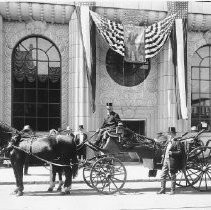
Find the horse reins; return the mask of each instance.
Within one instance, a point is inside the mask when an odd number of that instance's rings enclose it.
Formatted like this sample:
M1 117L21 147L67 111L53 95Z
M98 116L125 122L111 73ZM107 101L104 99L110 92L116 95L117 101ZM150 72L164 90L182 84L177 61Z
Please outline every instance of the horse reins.
M22 151L28 154L29 155L30 155L48 164L51 164L56 166L65 167L70 167L74 165L77 165L75 164L71 164L70 162L70 165L64 165L52 162L53 161L49 161L38 156L26 151L27 150L21 149L21 148L14 145L12 145L12 147L20 151Z

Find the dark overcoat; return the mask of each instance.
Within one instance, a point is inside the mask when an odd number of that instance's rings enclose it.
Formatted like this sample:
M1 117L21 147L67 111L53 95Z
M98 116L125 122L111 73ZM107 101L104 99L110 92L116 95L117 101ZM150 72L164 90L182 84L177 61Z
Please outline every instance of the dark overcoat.
M181 142L176 139L173 139L173 141L171 147L169 151L170 151L173 153L169 155L170 167L170 172L175 173L179 170L182 170L184 167L186 162L186 158L184 146ZM167 146L169 144L166 144L164 155L165 155Z
M103 124L101 128L115 128L118 124L118 123L120 120L120 118L118 114L113 111L109 113L111 114L107 116L104 120Z

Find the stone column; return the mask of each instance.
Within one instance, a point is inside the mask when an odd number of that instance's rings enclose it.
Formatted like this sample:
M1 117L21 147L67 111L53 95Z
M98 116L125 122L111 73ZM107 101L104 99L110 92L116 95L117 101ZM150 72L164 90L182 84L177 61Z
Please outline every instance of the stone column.
M174 67L172 61L172 50L170 40L165 44L163 51L160 54L160 63L158 71L158 125L158 132L167 131L168 127L176 127L177 133L178 131L178 136L187 131L188 125L188 121L186 120L181 120L183 119L178 120L177 115L177 108L175 92L175 80Z
M83 47L79 28L79 24L77 19L76 10L74 12L69 23L69 110L69 114L68 118L69 124L75 132L78 128L78 125L83 124L86 130L89 131L89 121L90 109L89 96L88 83L85 69L85 65L83 53Z
M4 87L3 89L4 81L3 66L3 59L4 61L3 56L3 19L1 15L0 16L0 119L3 119L3 105L4 99L3 101L4 95Z
M158 132L163 132L167 131L168 127L177 127L176 101L175 94L175 90L174 71L174 67L172 61L172 53L170 41L168 41L165 45L163 50L161 51L160 56L160 60L158 72Z

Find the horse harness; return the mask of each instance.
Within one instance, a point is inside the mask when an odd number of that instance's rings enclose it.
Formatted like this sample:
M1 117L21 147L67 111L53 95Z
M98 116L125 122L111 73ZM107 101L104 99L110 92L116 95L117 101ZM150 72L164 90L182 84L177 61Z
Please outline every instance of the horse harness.
M49 161L38 156L32 153L32 144L36 139L37 141L37 137L33 136L29 137L31 136L22 138L21 139L19 142L26 140L29 140L30 144L29 145L29 149L28 151L21 148L17 146L13 145L12 146L13 148L26 153L29 155L34 157L50 165L58 166L63 167L70 167L76 164L71 164L71 163L68 165L64 164L63 166L63 164L59 164L51 161Z

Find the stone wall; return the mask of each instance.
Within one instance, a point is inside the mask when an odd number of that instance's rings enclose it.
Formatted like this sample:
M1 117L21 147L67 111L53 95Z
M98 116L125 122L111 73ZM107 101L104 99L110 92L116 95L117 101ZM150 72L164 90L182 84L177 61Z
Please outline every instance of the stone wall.
M67 112L69 92L68 93L69 62L68 57L69 45L68 47L69 40L68 29L68 25L52 24L46 24L45 22L37 21L32 21L27 23L13 22L3 22L3 67L2 71L0 75L3 82L3 97L1 102L1 106L3 110L2 116L0 116L2 120L11 125L11 66L12 52L14 48L19 41L27 36L34 35L39 35L44 36L49 39L53 41L58 48L61 54L62 66L62 127L66 127L68 120L68 112Z
M122 86L118 84L111 78L107 72L106 67L106 54L108 50L108 46L105 42L100 35L97 35L97 91L97 101L96 101L98 109L97 109L99 124L101 124L103 119L106 114L105 105L108 102L112 102L114 107L114 111L118 112L122 119L146 120L146 135L153 136L157 130L157 102L158 94L157 96L158 72L158 62L157 57L151 59L151 69L149 74L147 78L140 84L132 87L128 87Z

